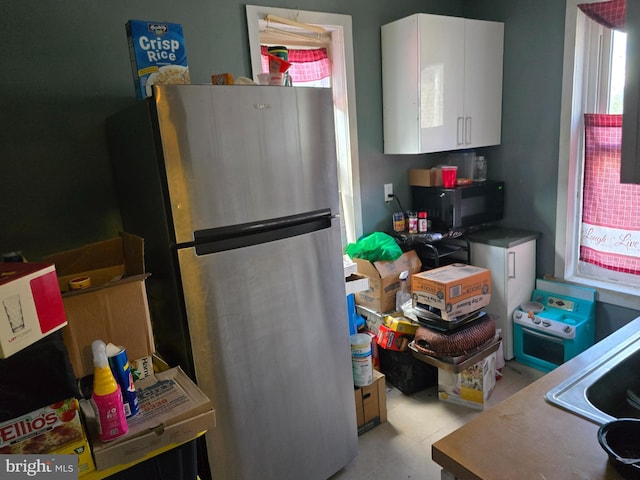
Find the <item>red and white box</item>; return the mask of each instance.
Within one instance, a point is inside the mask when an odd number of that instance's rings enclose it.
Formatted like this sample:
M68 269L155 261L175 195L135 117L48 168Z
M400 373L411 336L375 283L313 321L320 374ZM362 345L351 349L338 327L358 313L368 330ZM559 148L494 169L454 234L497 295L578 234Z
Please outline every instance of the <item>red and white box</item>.
M54 264L9 262L0 264L0 358L6 358L65 326L67 321Z

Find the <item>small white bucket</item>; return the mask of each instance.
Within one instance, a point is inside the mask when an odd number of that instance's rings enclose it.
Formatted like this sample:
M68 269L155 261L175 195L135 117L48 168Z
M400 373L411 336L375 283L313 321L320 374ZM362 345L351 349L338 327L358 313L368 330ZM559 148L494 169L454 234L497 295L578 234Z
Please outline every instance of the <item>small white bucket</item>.
M350 336L350 340L352 357L352 367L353 371L354 385L358 387L369 386L373 381L373 369L372 360L371 341L372 337L366 334L357 334Z

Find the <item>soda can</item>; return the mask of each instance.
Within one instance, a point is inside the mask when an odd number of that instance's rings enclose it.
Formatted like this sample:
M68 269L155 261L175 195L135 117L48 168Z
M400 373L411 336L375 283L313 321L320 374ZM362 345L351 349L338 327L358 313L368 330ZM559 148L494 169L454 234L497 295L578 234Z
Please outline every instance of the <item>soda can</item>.
M107 354L110 367L115 378L120 387L123 401L125 414L127 418L134 416L139 412L139 402L136 395L134 383L130 365L127 358L126 349L123 347L116 346L111 343L107 345Z

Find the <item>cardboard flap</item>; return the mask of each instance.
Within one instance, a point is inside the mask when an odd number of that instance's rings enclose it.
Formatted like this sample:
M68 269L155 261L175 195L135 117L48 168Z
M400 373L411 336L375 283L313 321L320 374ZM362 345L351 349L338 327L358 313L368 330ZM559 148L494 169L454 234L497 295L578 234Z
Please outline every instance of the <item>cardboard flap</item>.
M92 287L98 287L125 277L142 274L145 272L144 259L144 242L142 238L122 231L119 237L93 243L71 250L50 255L45 257L45 261L55 264L61 291L66 293L69 289L69 281L77 277L86 276L90 278Z
M362 259L358 258L354 258L354 260L357 265L357 269L358 273L362 274L368 277L379 278L380 276L378 272L372 263L367 260Z
M411 274L419 271L421 267L421 263L415 251L412 250L405 253L395 261L378 261L373 264L382 277L386 277L391 275L398 274L405 270L409 270Z

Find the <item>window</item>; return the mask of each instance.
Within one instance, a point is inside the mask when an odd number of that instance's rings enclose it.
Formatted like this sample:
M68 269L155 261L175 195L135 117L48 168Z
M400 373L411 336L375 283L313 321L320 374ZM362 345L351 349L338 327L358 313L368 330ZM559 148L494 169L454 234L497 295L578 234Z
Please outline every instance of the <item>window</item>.
M360 196L355 99L355 85L352 38L351 33L351 16L344 15L247 5L247 18L252 67L254 78L262 71L261 45L274 44L284 45L292 49L317 49L326 46L331 63L331 85L333 90L338 166L338 174L341 208L341 221L343 229L343 246L355 242L362 234L362 218ZM307 34L294 26L280 25L275 28L267 24L265 19L268 14L293 21L322 27L326 34Z
M637 309L637 299L632 296L640 294L640 275L628 273L634 269L614 267L599 260L612 252L594 254L593 246L598 236L581 222L600 222L601 216L593 213L605 211L614 204L600 189L606 182L596 185L600 177L593 168L600 166L615 167L617 149L619 149L620 133L617 123L621 124L622 100L624 81L625 35L597 24L578 9L578 0L567 0L562 117L564 123L561 127L556 232L556 254L555 275L568 281L598 289L600 301ZM585 113L589 126L589 144L585 149ZM596 204L589 195L595 190L603 202ZM595 155L602 163L584 163L587 152L590 162ZM613 174L612 178L619 178L619 153L617 153L617 177ZM612 254L619 256L622 252L618 249ZM613 213L616 220L622 216L618 213ZM638 249L629 255L638 256ZM630 195L637 197L640 190Z
M291 65L287 72L290 76L292 80L292 86L301 86L327 88L331 87L331 63L326 47L318 48L310 48L290 47L288 50L288 61ZM263 72L269 72L269 54L268 47L272 45L261 44L261 63ZM277 39L281 41L275 43L286 43L286 37Z

